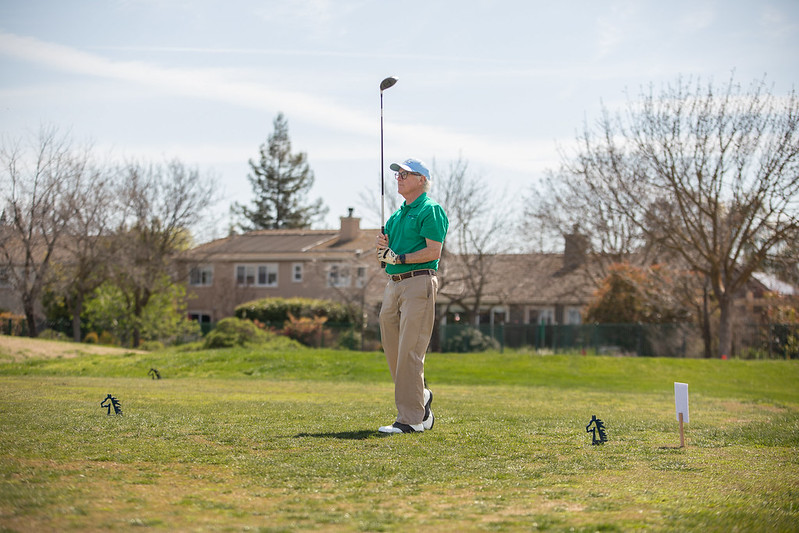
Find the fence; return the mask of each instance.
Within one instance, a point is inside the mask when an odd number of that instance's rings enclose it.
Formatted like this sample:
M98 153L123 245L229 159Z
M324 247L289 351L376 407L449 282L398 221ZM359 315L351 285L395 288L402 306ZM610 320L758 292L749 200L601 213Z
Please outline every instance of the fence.
M510 325L501 324L476 326L454 325L441 326L438 333L440 346L446 347L449 340L469 330L476 329L484 336L495 340L501 350L505 348L525 348L550 352L580 351L585 353L669 357L701 357L704 349L701 333L694 324L646 324ZM736 325L733 336L733 352L728 355L744 358L799 358L799 324ZM712 354L717 349L712 346Z
M546 352L577 352L601 354L670 357L702 357L704 349L701 334L697 327L691 324L606 324L550 325L539 324L517 325L498 324L477 326L453 325L437 326L432 344L435 352L451 346L451 340L476 329L484 337L493 339L497 348L528 349ZM799 358L799 324L773 324L763 325L751 324L736 327L733 340L733 356L744 358ZM306 344L324 348L342 348L371 351L380 349L380 331L375 323L363 328L352 325L325 324Z
M470 329L478 329L482 335L494 339L499 345L500 349L509 348L526 348L548 352L578 351L602 354L677 357L696 355L691 353L695 341L692 326L677 324L597 324L563 325L532 324L526 325L508 325L500 324L479 326L449 325L440 328L440 341L442 346L448 346L448 339L455 337Z
M438 352L451 345L452 340L477 330L483 338L493 339L497 348L528 349L545 352L577 352L603 354L672 357L701 357L704 349L701 334L693 324L606 324L550 325L539 324L519 325L496 324L475 326L457 325L438 326L434 332L433 349ZM734 331L732 357L747 358L799 358L799 324L737 325ZM308 345L321 348L341 348L371 351L381 349L379 327L375 324L364 326L326 324L305 340ZM4 318L0 319L0 334L27 336L27 325L22 317ZM47 327L64 333L71 338L71 325L68 321L41 323L40 331ZM202 323L201 327L203 336L213 329L214 324ZM274 329L281 329L279 324Z

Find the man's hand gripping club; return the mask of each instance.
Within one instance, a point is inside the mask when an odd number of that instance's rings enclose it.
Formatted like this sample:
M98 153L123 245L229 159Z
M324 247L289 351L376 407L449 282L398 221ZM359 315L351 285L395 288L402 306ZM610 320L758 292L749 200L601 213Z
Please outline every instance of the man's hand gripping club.
M388 247L388 237L382 234L378 234L376 242L377 254L377 260L382 263L394 265L404 263L401 256L396 254L395 252Z

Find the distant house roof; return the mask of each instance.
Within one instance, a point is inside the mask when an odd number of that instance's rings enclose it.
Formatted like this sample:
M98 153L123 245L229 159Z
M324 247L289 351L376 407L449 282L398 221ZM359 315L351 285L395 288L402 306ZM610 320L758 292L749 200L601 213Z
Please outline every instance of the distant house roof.
M579 306L585 304L592 296L595 287L582 268L564 269L564 254L534 253L532 254L505 254L486 257L486 282L483 292L483 303L519 304L530 305L550 305L554 303ZM467 282L458 279L468 272L453 257L447 265L443 284L440 294L444 299L457 300L460 292L465 288Z
M778 279L774 276L763 272L757 272L752 274L756 280L763 284L767 290L777 293L784 296L794 296L799 295L799 288Z
M246 261L276 259L289 259L293 257L306 257L310 254L316 257L333 257L371 250L374 246L375 236L379 230L357 230L353 239L342 239L340 230L321 230L288 229L284 230L262 230L233 235L201 245L187 252L186 256L198 260L209 258L219 261Z

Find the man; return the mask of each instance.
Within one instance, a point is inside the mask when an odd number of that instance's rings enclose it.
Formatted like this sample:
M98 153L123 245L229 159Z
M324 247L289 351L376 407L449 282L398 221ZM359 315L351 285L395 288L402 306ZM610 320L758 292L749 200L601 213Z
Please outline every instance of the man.
M431 183L430 172L423 163L415 159L409 159L401 164L393 163L389 167L396 172L398 192L405 200L401 208L391 215L385 225L386 235L378 235L376 242L378 262L384 263L389 279L386 286L380 314L380 324L383 348L395 386L396 421L391 425L379 427L381 433L412 433L432 429L434 418L431 410L432 392L425 387L424 376L425 353L431 338L435 316L435 302L438 286L436 275L444 241L448 228L448 219L442 207L427 196Z

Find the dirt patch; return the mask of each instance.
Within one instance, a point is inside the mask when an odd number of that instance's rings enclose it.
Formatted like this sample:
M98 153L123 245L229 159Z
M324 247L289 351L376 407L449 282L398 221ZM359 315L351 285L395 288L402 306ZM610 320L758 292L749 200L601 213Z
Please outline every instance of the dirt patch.
M0 359L18 362L29 359L46 358L70 358L90 354L110 354L145 353L139 350L105 346L101 346L65 341L46 340L0 335Z

